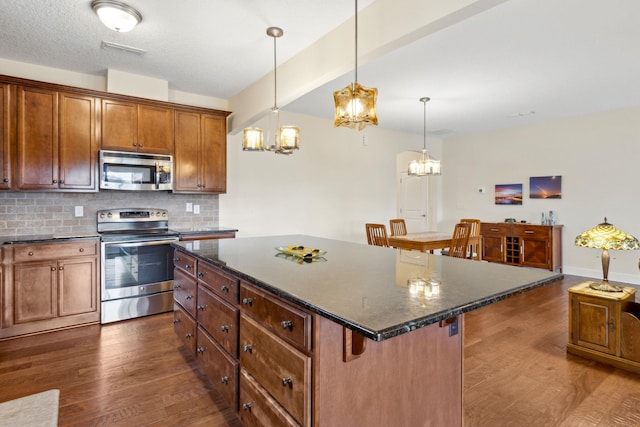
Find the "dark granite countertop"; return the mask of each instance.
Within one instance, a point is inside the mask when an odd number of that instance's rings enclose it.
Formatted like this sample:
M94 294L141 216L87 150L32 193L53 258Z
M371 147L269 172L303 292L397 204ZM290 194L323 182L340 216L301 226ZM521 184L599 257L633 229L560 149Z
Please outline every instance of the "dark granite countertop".
M211 235L215 234L236 233L239 229L220 226L204 226L202 227L170 227L171 230L177 232L182 235L187 235L191 236L196 235Z
M99 238L98 232L89 232L87 233L61 233L49 234L29 235L7 236L0 236L0 244L37 243L43 243L64 240L70 240L94 238Z
M393 249L301 235L211 240L181 241L172 244L243 279L377 341L383 340L498 301L510 295L561 279L562 275L544 270L524 268ZM274 248L301 245L327 251L323 258L315 262L301 263L281 257ZM417 277L438 282L439 293L432 292L430 284L426 291L417 292L406 284L408 279Z

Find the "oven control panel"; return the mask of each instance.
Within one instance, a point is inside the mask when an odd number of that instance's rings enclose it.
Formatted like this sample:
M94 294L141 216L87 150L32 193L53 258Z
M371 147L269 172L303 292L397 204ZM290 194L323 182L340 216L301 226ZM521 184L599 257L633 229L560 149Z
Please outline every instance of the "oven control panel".
M165 209L139 209L123 208L121 209L117 209L101 210L97 212L97 219L98 223L117 222L140 222L149 221L168 220L168 211Z

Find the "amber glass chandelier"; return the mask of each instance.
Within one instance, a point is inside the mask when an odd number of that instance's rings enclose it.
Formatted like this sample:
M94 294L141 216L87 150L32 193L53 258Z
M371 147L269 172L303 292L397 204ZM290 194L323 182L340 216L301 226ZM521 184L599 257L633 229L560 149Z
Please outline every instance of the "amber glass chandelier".
M355 0L355 81L342 89L334 92L335 110L335 116L334 127L346 127L361 130L368 125L378 126L378 121L375 106L377 92L377 88L366 88L359 84L357 80L358 60L358 2Z
M408 175L420 176L431 175L441 175L440 161L430 157L426 149L426 103L430 101L430 97L423 97L419 99L423 104L424 115L423 126L423 147L420 160L414 160L409 163L408 168Z
M277 154L292 154L294 150L299 149L300 132L298 127L289 125L284 126L280 126L280 111L277 105L277 74L276 39L283 35L283 30L278 27L268 27L265 33L274 39L274 104L270 112L269 119L269 127L265 143L264 133L262 129L250 127L244 129L243 136L243 151L271 151Z

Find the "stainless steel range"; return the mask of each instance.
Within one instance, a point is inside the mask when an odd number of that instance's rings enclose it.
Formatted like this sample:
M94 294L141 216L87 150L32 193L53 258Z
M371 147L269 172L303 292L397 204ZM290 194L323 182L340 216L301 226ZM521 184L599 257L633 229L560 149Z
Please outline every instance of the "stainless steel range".
M168 211L164 209L138 209L124 208L97 211L97 230L101 236L101 324L170 311L173 309L173 250L169 244L178 239L178 233L168 229Z

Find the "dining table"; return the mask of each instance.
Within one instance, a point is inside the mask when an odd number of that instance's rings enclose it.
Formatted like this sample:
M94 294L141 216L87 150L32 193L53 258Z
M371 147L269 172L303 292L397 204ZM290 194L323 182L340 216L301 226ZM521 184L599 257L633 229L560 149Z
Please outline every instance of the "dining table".
M434 250L450 248L452 241L452 234L443 232L430 231L420 232L409 233L405 235L388 236L389 245L396 248L408 250L417 250L423 252L429 252L433 253ZM470 236L468 244L475 249L469 253L473 254L471 259L482 260L482 235Z

